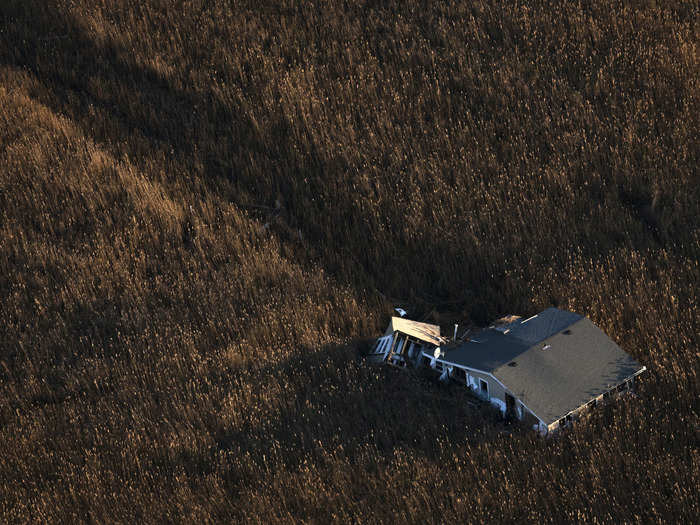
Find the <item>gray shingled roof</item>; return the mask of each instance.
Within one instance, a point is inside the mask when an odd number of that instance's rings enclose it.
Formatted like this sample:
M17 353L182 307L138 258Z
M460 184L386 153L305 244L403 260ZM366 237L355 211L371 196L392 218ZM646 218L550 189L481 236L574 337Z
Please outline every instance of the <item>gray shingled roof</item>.
M518 320L508 326L509 330L508 334L517 338L531 345L541 341L554 334L563 330L570 325L583 318L581 315L568 311L561 310L551 307L530 318L522 320Z
M442 347L445 352L445 360L455 364L459 364L487 372L491 372L502 365L511 361L526 351L532 345L519 339L492 329L486 329L473 336L471 340L453 348Z
M472 340L446 352L445 361L491 373L545 423L550 424L632 376L644 368L587 319L574 313L551 308L528 320L514 322L506 334L490 328L474 336Z

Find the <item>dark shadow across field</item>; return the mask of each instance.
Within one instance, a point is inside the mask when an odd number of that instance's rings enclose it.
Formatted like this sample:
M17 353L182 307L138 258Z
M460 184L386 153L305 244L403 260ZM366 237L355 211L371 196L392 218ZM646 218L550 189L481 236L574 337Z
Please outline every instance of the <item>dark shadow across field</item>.
M56 9L30 2L4 9L11 22L4 36L6 52L1 58L4 64L24 69L36 78L39 86L34 96L81 127L84 133L119 159L126 158L144 170L147 176L169 179L173 174L149 172L148 161L156 156L174 170L189 173L188 190L204 199L211 193L223 202L231 202L270 227L285 245L285 251L302 263L319 264L342 283L357 289L385 292L390 299L399 295L426 309L443 306L482 324L507 311L528 312L534 308L525 293L531 269L523 262L528 254L504 252L499 239L482 239L480 247L465 239L457 246L437 232L425 232L404 243L401 254L371 255L368 250L352 249L352 240L373 238L377 229L367 221L367 211L349 202L311 203L328 189L312 187L320 181L333 181L333 174L346 170L340 159L327 158L310 137L302 141L292 136L293 127L281 110L269 112L270 123L263 128L251 121L243 98L224 101L210 85L175 86L153 69L136 63L126 50L109 40L99 42L75 21ZM611 246L572 242L602 257ZM244 91L260 89L243 76L230 80ZM533 256L551 260L549 264L558 264L556 254L532 248ZM458 291L451 286L452 274L457 271L465 284ZM288 200L276 211L276 195ZM519 265L518 274L509 273L514 264ZM552 296L551 304L567 298ZM22 47L12 46L11 42L24 41ZM437 264L426 264L432 258Z
M318 350L304 349L295 357L270 367L262 367L251 372L259 384L280 384L287 393L279 402L279 413L265 421L234 428L221 425L216 434L216 448L253 458L262 465L272 460L284 463L286 469L296 469L304 459L322 453L339 453L350 461L368 447L390 457L395 449L410 450L419 456L435 460L436 442L453 443L456 449L492 440L499 434L527 432L519 425L504 422L497 410L473 397L465 387L453 383L444 384L437 381L437 377L423 375L418 371L404 371L365 362L357 348L364 343L357 341L345 346L327 346ZM296 380L302 377L307 380L302 383Z

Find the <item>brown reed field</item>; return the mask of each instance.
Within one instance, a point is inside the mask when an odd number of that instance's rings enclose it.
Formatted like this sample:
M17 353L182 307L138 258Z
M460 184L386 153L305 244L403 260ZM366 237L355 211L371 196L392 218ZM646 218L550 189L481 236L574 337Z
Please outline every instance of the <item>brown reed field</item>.
M0 522L54 522L563 523L690 523L700 515L699 388L700 189L699 165L700 15L695 2L586 0L554 2L510 0L440 1L2 0L0 9ZM395 304L479 325L506 313L529 315L553 304L588 316L649 370L632 395L606 406L554 440L506 424L455 385L439 385L418 376L366 366L360 356L368 338L380 335Z

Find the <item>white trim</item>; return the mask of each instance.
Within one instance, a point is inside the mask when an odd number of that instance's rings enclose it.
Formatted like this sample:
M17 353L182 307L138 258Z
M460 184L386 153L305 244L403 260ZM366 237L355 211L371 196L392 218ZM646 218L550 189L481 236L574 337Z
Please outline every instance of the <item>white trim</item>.
M387 346L382 359L386 361L392 352L397 340L396 336L394 331L391 336L391 342Z
M519 323L522 324L523 324L537 317L538 317L539 314L536 314L532 316L531 317L524 320Z
M496 397L492 397L488 399L490 403L498 408L501 412L503 416L505 416L507 411L507 407L505 402Z
M614 393L615 390L622 385L628 383L639 375L643 372L647 370L646 366L642 366L642 368L636 372L631 376L627 378L621 382L611 387L602 394L600 394L601 396L606 393Z

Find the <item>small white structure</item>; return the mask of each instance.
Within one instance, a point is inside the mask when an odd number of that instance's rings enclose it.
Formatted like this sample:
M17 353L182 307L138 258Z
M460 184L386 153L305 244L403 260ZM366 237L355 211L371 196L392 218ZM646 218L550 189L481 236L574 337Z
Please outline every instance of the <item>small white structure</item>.
M440 336L440 326L415 321L399 317L392 317L384 336L378 339L370 353L370 359L374 361L382 361L395 366L404 367L408 364L417 365L420 357L425 352L429 352L432 356L433 350L446 340Z

